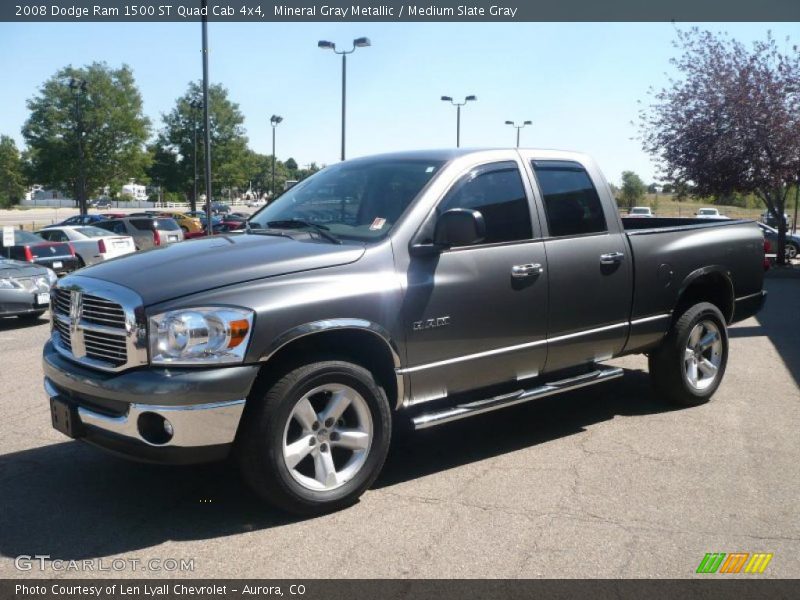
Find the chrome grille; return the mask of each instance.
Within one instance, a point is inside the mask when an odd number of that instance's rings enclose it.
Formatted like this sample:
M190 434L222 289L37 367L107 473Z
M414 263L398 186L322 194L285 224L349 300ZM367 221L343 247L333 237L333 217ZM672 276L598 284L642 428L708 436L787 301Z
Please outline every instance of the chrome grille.
M124 329L125 325L125 316L124 311L119 304L92 295L84 294L82 299L83 309L83 319L88 322L92 322L111 327L118 327Z
M69 327L66 323L59 319L54 319L54 330L57 331L60 337L60 340L64 346L67 350L71 351L71 339Z
M117 371L147 363L146 334L143 324L143 314L136 295L129 290L106 282L98 282L78 276L69 276L58 283L52 294L53 342L59 352L74 360L100 369Z

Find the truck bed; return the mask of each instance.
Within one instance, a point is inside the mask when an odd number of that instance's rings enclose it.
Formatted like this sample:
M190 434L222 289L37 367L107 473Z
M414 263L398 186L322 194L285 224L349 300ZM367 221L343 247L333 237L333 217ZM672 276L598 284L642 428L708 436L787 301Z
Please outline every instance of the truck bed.
M721 290L733 288L726 298L742 299L761 291L763 280L763 236L756 223L750 220L674 218L621 218L631 252L635 284L630 318L632 323L644 322L632 328L626 351L633 351L657 341L668 323L661 322L655 317L671 313L684 290L699 276L710 275L715 278ZM729 321L733 318L736 302L724 314Z

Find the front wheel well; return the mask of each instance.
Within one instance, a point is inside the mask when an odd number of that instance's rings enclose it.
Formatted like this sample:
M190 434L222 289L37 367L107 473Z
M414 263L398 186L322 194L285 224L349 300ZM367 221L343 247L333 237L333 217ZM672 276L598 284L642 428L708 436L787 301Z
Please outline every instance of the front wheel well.
M253 390L266 390L285 373L299 365L322 360L342 360L358 364L372 373L378 383L383 389L391 406L397 406L398 396L402 391L398 389L393 352L387 341L378 335L367 330L355 329L337 329L317 333L300 337L283 345L264 362L253 386Z
M690 307L701 302L708 302L716 306L729 323L733 317L734 309L734 293L730 279L721 272L715 271L697 276L683 291L678 300L674 314L674 319L678 318Z

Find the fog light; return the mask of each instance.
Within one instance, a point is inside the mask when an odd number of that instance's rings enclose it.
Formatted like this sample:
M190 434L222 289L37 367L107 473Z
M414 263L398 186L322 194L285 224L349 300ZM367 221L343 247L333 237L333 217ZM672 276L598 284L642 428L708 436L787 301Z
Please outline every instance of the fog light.
M174 432L173 425L166 419L157 413L149 412L145 412L139 415L137 423L138 429L141 436L145 441L155 445L162 445L167 443L172 439Z

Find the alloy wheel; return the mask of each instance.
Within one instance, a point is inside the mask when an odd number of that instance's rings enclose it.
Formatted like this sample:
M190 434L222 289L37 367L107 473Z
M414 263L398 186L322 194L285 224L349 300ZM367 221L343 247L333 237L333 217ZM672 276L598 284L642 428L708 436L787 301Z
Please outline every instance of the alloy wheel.
M718 326L710 320L702 320L696 324L690 333L684 353L684 372L687 383L696 390L704 390L714 383L717 377L722 360L723 346L721 334Z
M286 467L294 480L307 489L317 491L330 491L342 486L356 475L365 464L373 438L373 428L372 417L367 403L360 393L351 387L343 384L327 384L316 387L303 395L293 408L284 430L283 441L283 456Z

